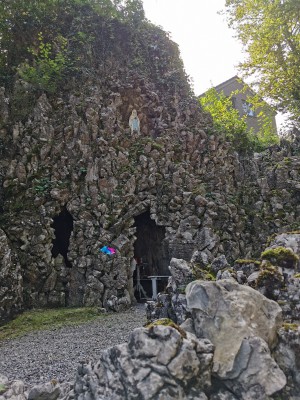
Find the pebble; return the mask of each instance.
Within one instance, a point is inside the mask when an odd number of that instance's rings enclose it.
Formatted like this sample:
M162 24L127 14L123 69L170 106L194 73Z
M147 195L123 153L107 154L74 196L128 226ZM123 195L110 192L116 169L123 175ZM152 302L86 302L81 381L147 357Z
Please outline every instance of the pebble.
M59 382L65 382L74 381L78 364L83 361L97 360L102 350L127 341L129 335L132 330L138 327L142 327L146 323L145 304L139 304L121 313L110 313L95 321L76 326L70 326L56 329L34 332L15 339L7 340L0 342L0 375L5 375L10 380L22 380L27 385L33 385L43 383L52 380Z

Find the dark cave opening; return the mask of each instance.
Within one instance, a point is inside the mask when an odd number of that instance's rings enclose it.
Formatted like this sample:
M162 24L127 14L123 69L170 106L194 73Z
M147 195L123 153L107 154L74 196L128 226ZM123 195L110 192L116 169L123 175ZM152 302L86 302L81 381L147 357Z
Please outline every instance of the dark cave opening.
M170 274L168 267L170 262L169 251L165 238L166 231L164 226L160 226L156 225L155 221L151 219L149 210L135 217L136 237L137 238L134 244L134 256L136 263L136 267L133 276L133 282L135 290L135 296L138 301L144 298L155 298L157 292L163 291L167 285L168 277Z
M67 256L68 252L71 233L73 230L73 218L65 206L60 213L60 214L54 217L52 227L54 230L55 237L53 240L52 255L55 259L60 253L63 256L66 266L70 268L73 267Z

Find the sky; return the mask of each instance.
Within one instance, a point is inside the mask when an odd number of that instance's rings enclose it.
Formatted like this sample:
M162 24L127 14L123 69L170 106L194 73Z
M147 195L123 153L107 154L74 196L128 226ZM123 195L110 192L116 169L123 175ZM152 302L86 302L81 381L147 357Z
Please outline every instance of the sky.
M225 16L218 13L225 8L225 0L143 0L143 2L146 18L155 24L160 26L171 35L171 39L178 44L187 74L193 79L195 95L199 95L203 93L212 86L215 86L229 79L238 74L237 66L245 57L242 46L239 40L235 38L235 32L228 27ZM281 128L287 118L278 113L276 117L277 128Z
M242 46L238 40L234 38L235 32L228 27L224 16L217 14L224 8L225 0L143 0L144 8L147 18L152 22L160 26L171 34L171 39L179 45L180 50L187 74L193 79L195 94L199 95L211 87L219 84L239 73L235 67L243 58Z

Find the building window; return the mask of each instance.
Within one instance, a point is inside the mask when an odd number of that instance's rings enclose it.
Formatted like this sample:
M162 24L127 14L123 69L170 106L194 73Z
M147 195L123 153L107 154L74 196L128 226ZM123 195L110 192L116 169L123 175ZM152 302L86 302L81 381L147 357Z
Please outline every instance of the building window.
M236 106L236 97L231 97L232 104L233 108L236 108L234 109L238 108Z
M255 117L255 113L253 109L253 105L245 100L242 100L242 104L243 110L247 116Z

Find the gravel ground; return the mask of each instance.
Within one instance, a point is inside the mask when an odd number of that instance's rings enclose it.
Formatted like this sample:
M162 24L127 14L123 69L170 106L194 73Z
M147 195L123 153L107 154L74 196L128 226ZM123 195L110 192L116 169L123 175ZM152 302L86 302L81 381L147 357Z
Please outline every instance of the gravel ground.
M59 382L74 380L78 363L82 361L96 360L103 349L122 343L127 341L129 333L135 328L143 326L146 321L144 304L140 304L124 312L109 314L99 320L77 326L73 326L50 330L31 333L16 339L8 340L0 343L0 374L7 376L11 380L20 379L29 385L43 383L55 378Z

